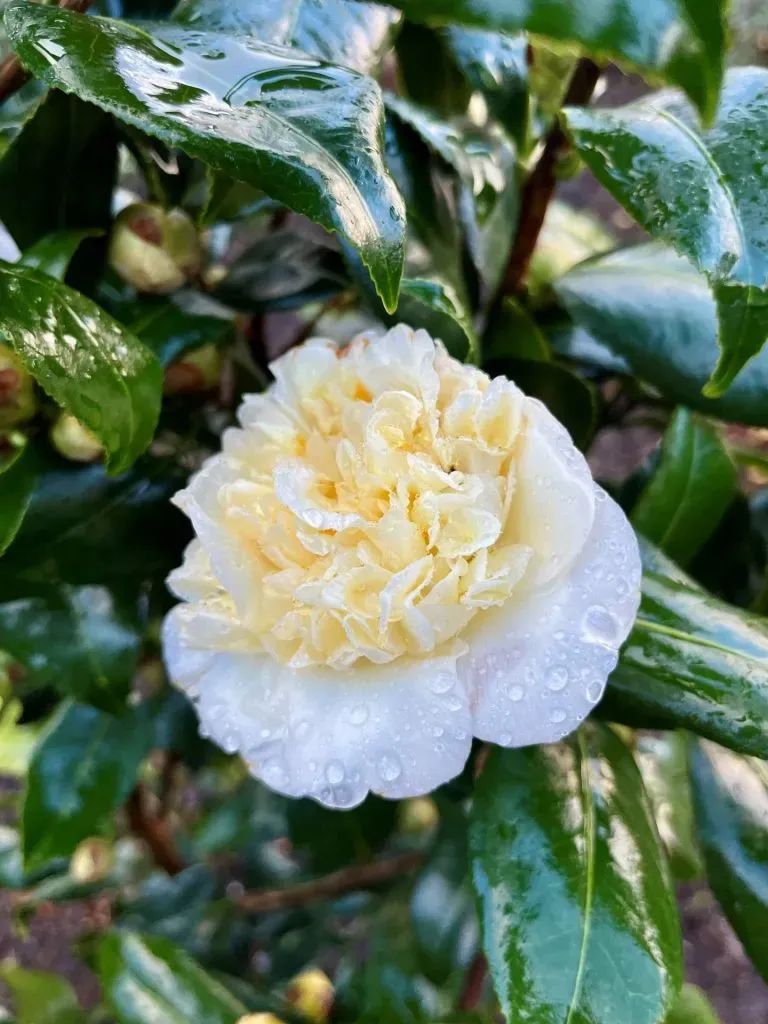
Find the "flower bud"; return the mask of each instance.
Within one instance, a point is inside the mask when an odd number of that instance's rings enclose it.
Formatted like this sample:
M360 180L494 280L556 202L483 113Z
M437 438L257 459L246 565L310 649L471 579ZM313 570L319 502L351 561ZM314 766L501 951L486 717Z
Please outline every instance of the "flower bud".
M238 1019L237 1024L284 1024L281 1020L273 1014L269 1013L255 1013L248 1014Z
M324 1024L329 1018L334 1000L334 988L332 983L325 973L318 968L309 968L299 973L289 984L285 994L286 1001L299 1013L315 1024Z
M439 812L435 801L427 796L405 800L400 806L399 813L399 821L401 832L408 834L420 834L434 830L439 822Z
M177 362L172 365L165 371L164 394L179 394L209 391L218 385L222 366L221 354L215 345L209 344L186 354Z
M181 210L165 211L157 205L146 203L136 203L123 210L116 220L111 239L109 256L111 265L124 281L134 286L138 291L157 294L169 294L200 272L202 264L202 252L197 229L191 219Z
M84 426L73 416L67 413L61 413L51 430L50 437L54 446L61 455L70 460L81 462L92 462L100 458L104 450L100 441L89 429Z
M20 425L33 417L36 411L36 398L34 392L33 380L15 353L5 346L0 345L0 429L7 429Z
M77 847L71 859L69 867L69 873L72 879L81 884L91 884L103 881L110 873L113 862L113 854L111 845L106 840L94 837L82 841Z

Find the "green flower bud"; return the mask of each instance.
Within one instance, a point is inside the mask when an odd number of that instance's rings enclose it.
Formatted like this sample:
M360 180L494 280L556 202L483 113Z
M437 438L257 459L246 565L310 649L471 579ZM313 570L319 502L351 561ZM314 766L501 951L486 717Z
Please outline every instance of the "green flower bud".
M297 1012L316 1024L324 1024L329 1018L334 1001L335 994L333 984L324 972L318 968L308 968L296 975L288 985L285 995L286 1000Z
M70 460L81 462L94 462L102 456L104 449L99 439L73 416L67 413L61 413L51 430L50 437L54 446L61 455Z
M186 354L177 362L171 365L165 372L164 391L167 394L189 393L209 391L218 385L222 367L222 357L215 345L208 344Z
M33 380L15 353L5 346L0 345L0 429L6 430L19 425L31 419L35 414L37 406Z
M82 841L77 847L70 861L69 872L71 878L81 884L91 884L103 881L110 873L113 862L113 852L111 844L100 838L94 837Z
M284 1024L281 1020L273 1014L269 1013L255 1013L248 1014L239 1018L236 1024Z
M143 293L170 294L200 272L203 260L198 231L191 219L181 209L167 212L157 205L146 203L136 203L122 211L115 223L110 244L109 258L112 266L122 279Z
M415 835L433 831L439 823L439 812L435 801L427 796L409 799L401 803L399 810L399 823L401 831L407 834Z

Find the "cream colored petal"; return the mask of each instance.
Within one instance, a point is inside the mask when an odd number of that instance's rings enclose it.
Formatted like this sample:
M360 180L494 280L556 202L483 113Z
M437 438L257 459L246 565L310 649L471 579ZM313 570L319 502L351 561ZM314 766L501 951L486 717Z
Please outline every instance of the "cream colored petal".
M455 668L460 649L424 660L404 657L388 665L366 667L365 674L313 668L293 671L268 656L200 652L188 646L189 630L182 634L177 609L165 619L164 646L169 677L197 701L201 730L230 753L240 752L254 775L279 792L295 797L308 796L329 807L344 808L359 804L369 791L397 799L425 794L460 773L470 752L471 738L469 701Z
M631 629L638 608L641 567L636 537L621 508L595 485L596 511L594 526L577 562L567 575L521 600L512 600L477 617L463 635L471 650L459 662L460 673L472 695L475 736L509 748L556 741L574 730L601 699L608 676L617 663L618 650Z

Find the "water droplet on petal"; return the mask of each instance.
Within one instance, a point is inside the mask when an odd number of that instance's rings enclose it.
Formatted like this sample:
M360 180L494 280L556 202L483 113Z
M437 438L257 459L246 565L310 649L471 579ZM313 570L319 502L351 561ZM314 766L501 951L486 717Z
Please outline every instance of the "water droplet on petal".
M525 692L523 686L516 685L509 688L509 696L512 701L517 702L522 700Z
M435 693L440 694L445 693L451 689L455 682L455 677L451 674L447 672L438 672L430 682L430 689Z
M378 769L382 781L389 782L396 780L402 773L402 766L398 758L393 754L384 754L379 758Z
M597 704L601 699L604 689L603 681L596 680L589 683L586 688L585 694L588 701L593 704Z
M363 704L359 704L352 708L349 714L349 719L351 723L357 726L362 726L369 719L369 710L367 706Z
M342 782L345 776L345 770L343 765L339 760L334 760L327 765L325 771L325 777L330 784L335 786Z
M561 666L553 666L545 673L545 685L551 690L557 692L562 690L566 687L569 677L567 669Z
M551 711L550 716L551 722L557 724L561 723L565 720L567 716L566 711L562 708L556 708Z
M619 623L615 616L601 605L593 605L586 612L583 623L586 639L596 643L607 645L615 644L619 636Z

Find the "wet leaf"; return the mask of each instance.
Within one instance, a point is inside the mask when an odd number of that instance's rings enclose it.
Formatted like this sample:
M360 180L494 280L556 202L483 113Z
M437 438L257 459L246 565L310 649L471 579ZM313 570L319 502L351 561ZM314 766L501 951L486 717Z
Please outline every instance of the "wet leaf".
M40 971L23 969L10 960L5 960L0 966L0 977L12 990L15 1007L15 1019L18 1024L85 1024L86 1018L80 1007L74 990L66 979L56 974Z
M723 393L747 361L759 352L768 336L768 222L764 214L763 200L768 178L768 69L741 68L728 73L713 127L702 130L690 105L676 92L664 91L618 109L598 111L574 108L565 112L568 129L581 156L598 178L651 235L672 245L708 277L716 301L719 326L720 360L704 391L713 398Z
M38 469L37 461L31 447L27 445L16 450L0 464L0 556L4 553L13 541L19 530L29 505L35 485Z
M20 0L5 14L9 35L23 62L47 84L65 89L220 171L236 175L328 229L339 231L358 249L387 308L395 307L402 267L405 223L403 204L382 160L382 108L378 86L367 76L305 56L298 51L239 37L165 25L154 36L127 23L96 18Z

